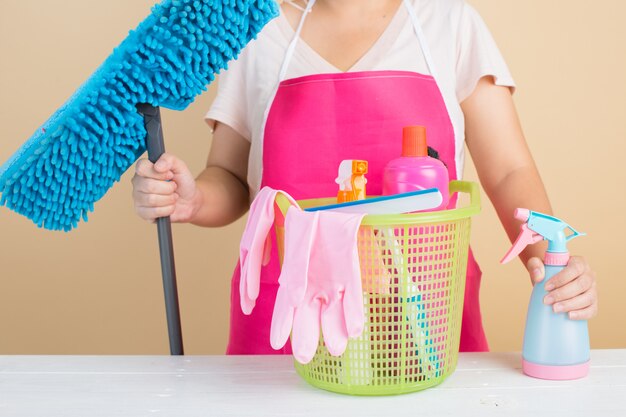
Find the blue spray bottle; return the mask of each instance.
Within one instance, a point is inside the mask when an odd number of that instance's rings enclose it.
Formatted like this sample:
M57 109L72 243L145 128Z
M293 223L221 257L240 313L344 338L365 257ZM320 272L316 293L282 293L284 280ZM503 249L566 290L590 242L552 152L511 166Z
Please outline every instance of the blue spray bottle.
M523 372L532 377L554 380L565 380L581 378L587 375L589 366L590 352L587 322L570 320L566 313L554 313L552 307L542 302L547 293L544 286L547 281L566 266L569 260L569 253L566 246L567 242L575 237L583 235L558 218L525 209L516 209L514 217L524 222L521 227L521 232L513 246L500 263L506 263L519 255L527 245L536 243L546 239L549 243L545 258L545 279L534 286L528 310L523 345ZM566 229L573 233L566 236Z

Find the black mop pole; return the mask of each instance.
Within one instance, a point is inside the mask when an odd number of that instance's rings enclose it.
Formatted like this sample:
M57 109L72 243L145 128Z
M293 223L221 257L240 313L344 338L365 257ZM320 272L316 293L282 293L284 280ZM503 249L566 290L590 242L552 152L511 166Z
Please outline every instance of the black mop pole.
M170 348L171 355L184 355L176 278L170 217L163 217L156 220L157 225L165 300ZM159 107L155 107L148 104L141 104L137 106L139 112L143 115L147 134L146 139L149 160L154 164L165 151L160 111Z

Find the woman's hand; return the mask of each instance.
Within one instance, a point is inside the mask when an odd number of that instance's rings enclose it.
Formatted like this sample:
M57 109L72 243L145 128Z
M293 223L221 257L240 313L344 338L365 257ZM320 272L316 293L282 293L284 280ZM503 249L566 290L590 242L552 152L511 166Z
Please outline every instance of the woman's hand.
M190 222L201 203L195 179L183 161L171 154L163 154L155 164L151 163L148 159L140 159L136 165L136 172L132 180L133 188L133 197L136 213L143 219L153 223L157 218L170 216L170 220L175 223Z
M596 276L583 257L572 256L568 264L563 270L556 274L546 282L545 288L548 293L544 299L545 305L551 305L555 313L568 312L569 319L578 320L587 320L597 315L598 305L596 283ZM545 276L545 270L543 262L538 257L531 257L526 265L534 285L542 281Z
M177 223L190 223L205 227L220 227L231 223L243 215L248 210L250 194L246 181L247 175L247 162L251 143L227 125L217 122L214 129L213 141L205 169L195 178L182 160L170 154L163 154L155 164L146 159L139 160L136 166L136 173L132 180L134 205L137 213L144 220L154 222L156 218L170 216L171 221Z

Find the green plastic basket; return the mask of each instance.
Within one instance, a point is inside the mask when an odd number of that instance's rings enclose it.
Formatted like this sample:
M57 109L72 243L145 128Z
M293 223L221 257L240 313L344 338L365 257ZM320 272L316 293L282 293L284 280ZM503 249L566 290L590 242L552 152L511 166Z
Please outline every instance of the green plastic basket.
M418 391L439 384L455 370L458 356L470 233L471 217L480 211L480 197L478 185L471 182L451 181L450 193L468 194L470 202L457 209L434 212L397 215L369 215L364 218L358 233L358 243L364 294L366 325L361 337L350 340L344 354L338 357L330 355L321 336L317 351L312 361L305 365L295 362L297 373L311 385L330 391L355 395L390 395ZM300 205L304 208L334 203L334 199L301 200ZM277 227L279 250L282 259L283 229ZM279 199L278 204L284 214L289 206Z

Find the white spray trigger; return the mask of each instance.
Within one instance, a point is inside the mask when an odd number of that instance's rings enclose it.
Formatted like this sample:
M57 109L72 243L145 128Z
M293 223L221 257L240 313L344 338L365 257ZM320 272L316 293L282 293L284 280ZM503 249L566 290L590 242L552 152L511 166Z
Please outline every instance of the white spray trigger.
M339 166L338 173L338 177L334 180L338 184L341 191L352 191L351 181L352 173L352 168L353 160L343 160Z

